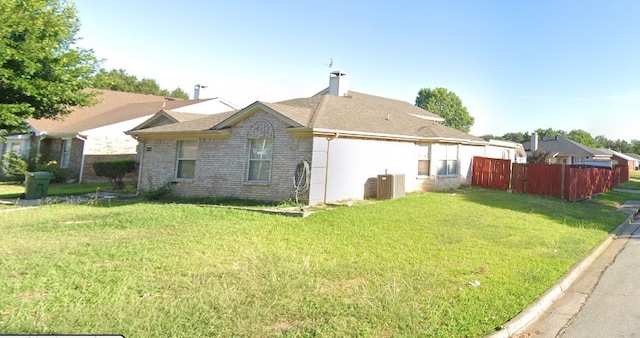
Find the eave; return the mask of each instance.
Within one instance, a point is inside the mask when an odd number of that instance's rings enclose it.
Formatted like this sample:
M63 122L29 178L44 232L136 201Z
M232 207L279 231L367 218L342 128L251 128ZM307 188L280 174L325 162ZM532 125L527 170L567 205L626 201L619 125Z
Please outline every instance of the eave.
M228 127L227 129L215 130L191 131L171 131L149 132L126 132L125 134L129 135L137 139L174 139L178 138L183 139L214 138L224 138L228 137L230 133L230 129Z

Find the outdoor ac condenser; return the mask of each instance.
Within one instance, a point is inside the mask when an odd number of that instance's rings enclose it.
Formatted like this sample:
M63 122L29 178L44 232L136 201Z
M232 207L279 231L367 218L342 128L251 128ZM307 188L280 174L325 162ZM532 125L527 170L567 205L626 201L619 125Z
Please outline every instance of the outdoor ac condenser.
M397 198L405 196L405 174L383 174L377 176L377 199L390 199Z

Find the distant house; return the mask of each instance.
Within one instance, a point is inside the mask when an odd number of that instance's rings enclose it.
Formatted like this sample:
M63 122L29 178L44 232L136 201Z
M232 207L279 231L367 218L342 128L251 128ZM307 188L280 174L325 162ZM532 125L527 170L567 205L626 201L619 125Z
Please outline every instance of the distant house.
M613 163L613 165L628 166L629 170L629 175L631 171L635 170L636 166L636 159L627 155L615 151L610 149L602 148L597 149L602 152L610 155ZM627 179L631 178L629 176Z
M3 135L8 142L0 145L0 153L12 152L26 157L31 152L38 152L44 161L53 160L58 162L60 167L69 169L69 179L79 181L98 179L93 170L94 161L123 158L137 158L137 140L123 133L148 119L160 110L171 111L176 121L186 117L184 112L213 113L235 109L234 104L219 98L212 99L184 100L151 95L104 90L97 90L99 103L93 106L78 108L68 115L57 119L29 119L25 120L32 132L24 134Z
M531 136L531 140L522 144L528 156L535 152L540 151L549 153L549 163L568 164L579 164L612 167L611 155L560 136L554 137L545 137L539 141L537 133L533 132Z
M160 113L128 132L140 142L139 191L150 190L169 184L173 195L183 197L223 196L250 199L278 201L297 198L306 204L314 204L377 197L379 174L393 177L393 188L403 192L422 190L447 190L470 182L473 156L482 156L515 160L517 144L511 142L493 143L441 124L442 118L407 102L351 91L347 87L346 74L336 70L330 74L329 87L310 97L271 103L257 101L240 110L217 114L177 123L165 114Z
M626 155L634 159L635 159L635 168L636 170L640 169L640 156L639 154L631 153L623 153Z

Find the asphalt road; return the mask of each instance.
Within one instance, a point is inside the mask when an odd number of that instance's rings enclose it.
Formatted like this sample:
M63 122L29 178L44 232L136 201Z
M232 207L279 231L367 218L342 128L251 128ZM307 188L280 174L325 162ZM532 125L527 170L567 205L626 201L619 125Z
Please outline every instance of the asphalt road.
M636 230L630 237L628 242L613 262L605 271L584 305L580 311L564 330L557 336L570 338L575 337L640 337L640 230Z

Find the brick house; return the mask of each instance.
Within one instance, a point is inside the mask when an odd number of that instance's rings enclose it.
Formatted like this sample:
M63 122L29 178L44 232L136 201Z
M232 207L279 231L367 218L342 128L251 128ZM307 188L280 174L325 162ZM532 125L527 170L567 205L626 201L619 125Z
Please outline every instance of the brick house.
M611 159L611 155L597 149L592 148L572 140L560 136L552 137L544 137L540 140L536 132L531 134L531 140L522 144L527 154L530 155L536 151L550 152L549 163L554 164L559 164L576 165L581 164L611 167L612 163Z
M140 191L151 190L169 184L173 196L186 197L220 196L277 201L297 198L307 204L314 204L376 197L376 181L379 174L397 175L405 180L396 182L403 191L451 189L470 182L472 156L498 157L514 160L517 143L493 143L441 124L442 118L407 102L351 91L346 88L346 73L331 72L329 87L314 96L271 103L257 101L238 111L210 115L198 119L174 123L159 115L127 132L140 142L140 164L138 187Z
M137 141L124 133L152 116L160 110L173 112L169 115L176 121L188 119L190 115L183 112L199 113L199 118L204 113L213 113L235 109L234 105L220 98L210 99L186 100L169 98L161 96L105 90L96 90L98 102L95 106L78 108L70 114L58 119L29 119L25 120L32 132L25 134L3 135L7 141L4 144L0 143L0 153L12 152L25 156L35 149L41 156L43 161L56 160L62 168L68 168L70 181L103 180L94 174L93 165L94 161L137 157ZM138 177L135 173L132 178Z

